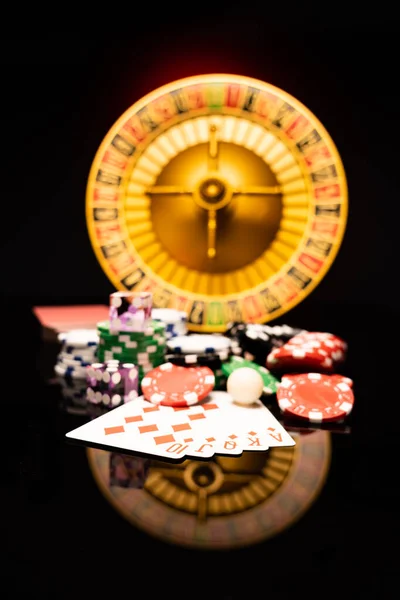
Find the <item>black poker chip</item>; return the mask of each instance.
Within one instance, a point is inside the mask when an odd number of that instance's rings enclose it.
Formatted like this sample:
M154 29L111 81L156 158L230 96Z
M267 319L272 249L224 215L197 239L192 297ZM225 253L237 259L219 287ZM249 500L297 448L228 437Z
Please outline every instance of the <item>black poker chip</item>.
M180 366L206 366L214 371L220 369L223 362L229 360L231 354L217 353L186 354L177 353L170 353L165 355L165 362L170 362L175 365Z
M252 323L236 322L229 325L225 335L236 340L243 351L243 356L247 359L264 366L268 354L274 349L282 346L296 335L304 331L303 329L292 327L288 325L272 325Z

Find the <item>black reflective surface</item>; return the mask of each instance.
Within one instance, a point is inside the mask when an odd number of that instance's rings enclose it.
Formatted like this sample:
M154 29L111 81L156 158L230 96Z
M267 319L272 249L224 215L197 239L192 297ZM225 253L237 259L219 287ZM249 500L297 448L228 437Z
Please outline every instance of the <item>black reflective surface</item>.
M291 519L291 492L282 495L277 505L261 497L272 481L285 492L285 468L293 462L291 456L257 457L258 464L230 457L230 462L172 473L169 465L111 452L104 459L83 447L66 442L64 434L87 420L84 411L66 411L61 386L49 382L58 347L51 332L42 329L25 303L6 303L10 322L3 327L5 355L3 360L2 421L4 467L2 478L2 525L3 535L1 566L5 581L12 585L10 598L36 592L56 598L63 597L125 596L141 584L148 590L163 589L184 597L188 588L215 597L241 597L240 588L266 593L271 588L299 591L299 586L356 586L358 590L377 585L382 597L393 597L390 586L398 574L399 497L398 484L398 411L399 402L394 315L385 314L384 325L379 307L368 308L368 326L365 308L338 307L334 317L323 311L314 324L321 330L337 332L349 342L349 353L344 374L354 379L355 406L350 420L343 426L323 427L316 432L286 422L285 427L301 437L305 453L301 473L294 476L295 490L308 486L295 519ZM222 511L223 501L215 508L191 510L189 492L201 503L202 489L218 481L224 493L235 493L242 507L230 504L224 514L245 512L249 519L244 525L234 520L219 535L224 544L197 543L208 512ZM150 498L137 511L129 499L129 516L101 485L101 470L105 464L117 498L137 499L152 474ZM313 435L318 437L318 455L307 452ZM180 588L182 577L192 581L189 587ZM254 492L255 476L262 484L260 492ZM190 519L179 524L179 518L192 511ZM174 527L182 527L174 543ZM320 488L313 494L312 482ZM191 543L191 528L196 541Z

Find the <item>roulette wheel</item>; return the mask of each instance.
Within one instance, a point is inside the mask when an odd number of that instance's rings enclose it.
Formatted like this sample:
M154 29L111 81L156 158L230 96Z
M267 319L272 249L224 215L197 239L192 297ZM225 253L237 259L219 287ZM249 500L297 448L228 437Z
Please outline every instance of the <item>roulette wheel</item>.
M246 547L263 542L278 535L292 526L308 511L319 495L326 481L331 461L331 439L329 431L308 431L297 436L296 447L272 448L265 452L246 452L240 457L219 456L211 461L187 460L177 465L155 460L144 462L140 472L142 476L138 485L137 469L131 476L132 457L94 448L87 448L87 456L90 470L100 491L114 509L133 526L164 542L195 549L220 550ZM125 473L118 478L114 472L117 458L121 467L125 462Z
M230 322L269 322L287 312L310 294L327 273L340 248L347 222L348 198L345 171L335 144L319 120L300 102L284 91L265 82L244 76L224 74L208 74L185 78L160 87L139 100L124 113L110 129L98 149L89 174L86 195L86 220L91 244L104 273L118 290L152 291L154 307L183 309L187 314L189 331L223 332Z

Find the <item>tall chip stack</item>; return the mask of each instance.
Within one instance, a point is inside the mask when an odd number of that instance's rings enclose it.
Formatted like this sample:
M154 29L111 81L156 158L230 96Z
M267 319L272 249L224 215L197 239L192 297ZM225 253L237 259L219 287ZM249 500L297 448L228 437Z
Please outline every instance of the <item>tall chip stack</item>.
M87 385L86 372L87 367L97 360L96 356L99 340L96 329L74 329L67 332L63 332L58 335L58 339L61 343L61 347L57 357L57 361L54 367L58 382L61 387L63 402L63 407L66 412L77 414L85 414L87 405L86 392Z
M117 359L121 364L130 363L136 366L138 370L138 382L140 391L140 383L145 374L165 362L166 340L166 324L152 318L152 298L150 293L146 292L133 293L129 292L115 292L110 295L110 316L108 321L97 322L97 332L99 339L96 362L106 363Z

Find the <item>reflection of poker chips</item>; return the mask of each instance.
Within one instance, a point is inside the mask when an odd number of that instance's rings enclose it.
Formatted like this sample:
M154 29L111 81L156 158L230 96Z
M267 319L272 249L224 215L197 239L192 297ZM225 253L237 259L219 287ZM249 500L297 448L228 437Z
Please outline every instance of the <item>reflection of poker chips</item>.
M270 395L276 392L280 381L264 367L241 357L234 356L227 362L222 365L221 369L227 378L231 373L240 368L249 367L257 371L261 375L264 384L263 389L263 393Z
M86 382L80 379L73 380L71 379L67 379L63 376L57 376L56 380L60 387L62 396L61 409L66 412L72 414L77 414L82 415L86 414L87 405L86 392Z
M200 354L224 352L232 352L232 349L239 345L229 338L225 336L217 334L190 334L192 335L178 336L167 341L167 351L171 353L192 354Z
M147 374L141 382L142 395L151 403L177 407L189 406L196 404L203 399L213 390L215 383L215 378L212 370L205 366L187 367L176 366L171 363L164 363Z
M279 407L285 414L315 422L335 421L342 420L351 413L354 403L354 396L351 387L344 381L338 381L337 376L333 377L319 373L306 373L308 374L284 375L277 390L277 399Z

